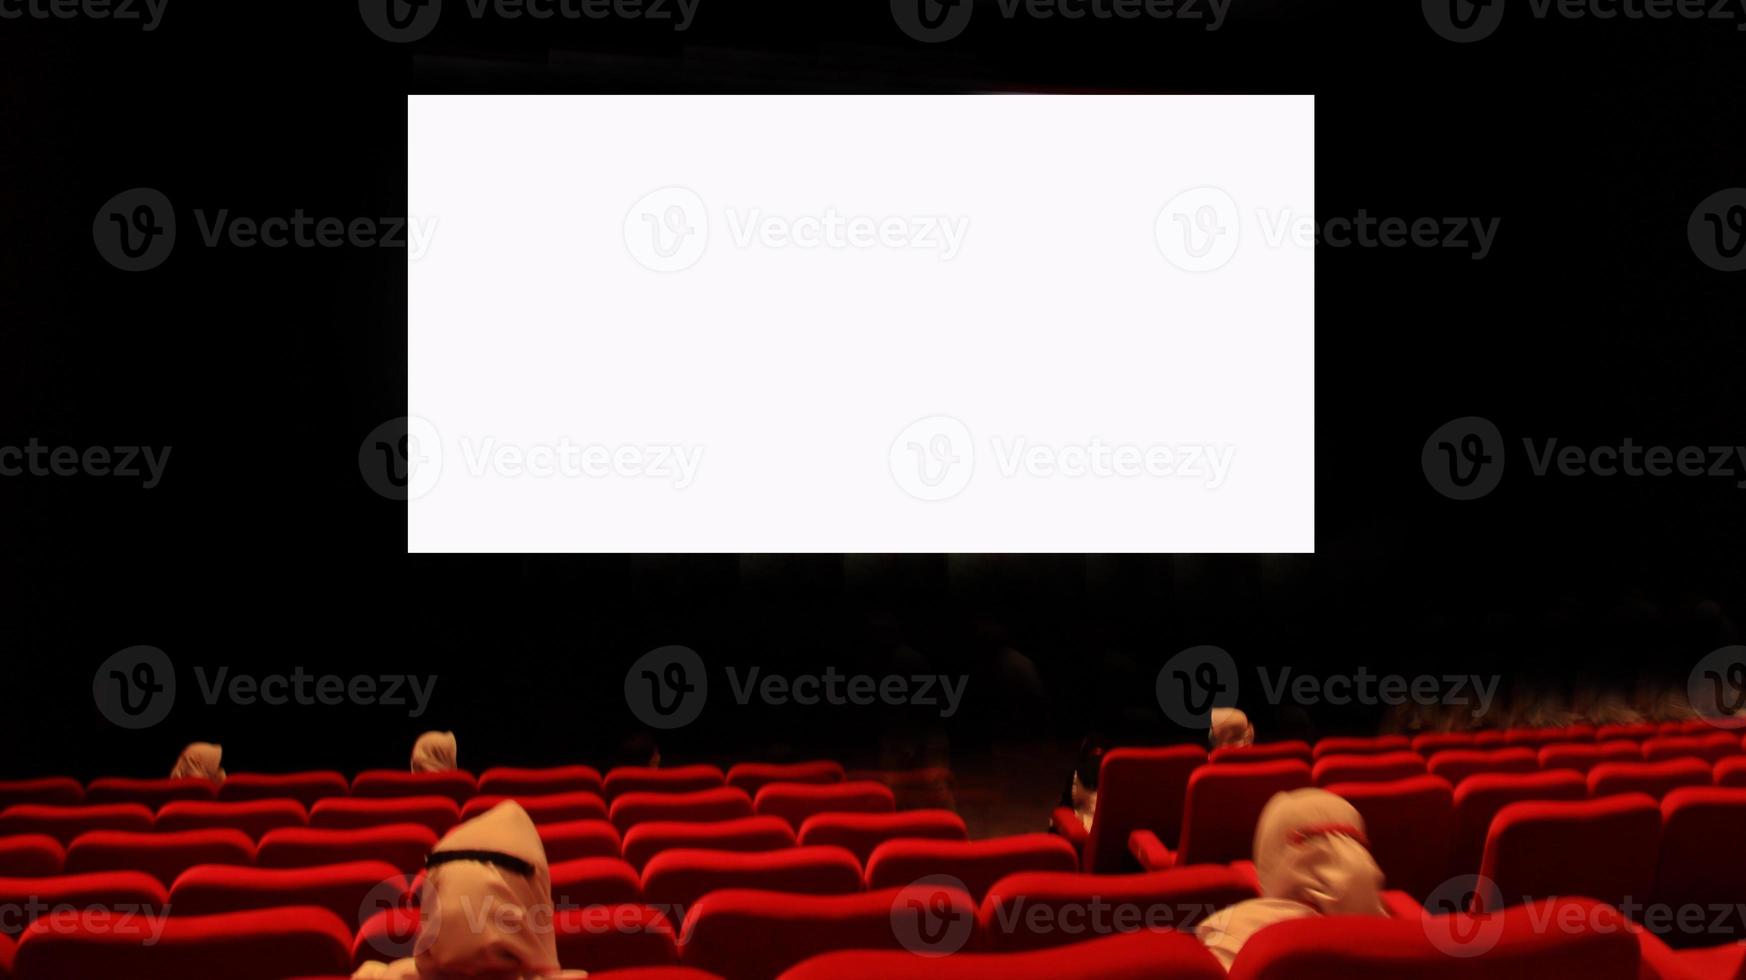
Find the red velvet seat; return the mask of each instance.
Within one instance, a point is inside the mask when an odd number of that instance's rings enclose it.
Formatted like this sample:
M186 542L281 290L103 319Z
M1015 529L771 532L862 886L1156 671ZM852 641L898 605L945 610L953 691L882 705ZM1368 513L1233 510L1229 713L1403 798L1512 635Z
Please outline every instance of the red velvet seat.
M1312 760L1318 761L1329 756L1344 755L1373 755L1409 751L1413 748L1411 739L1400 734L1363 737L1336 737L1324 738L1316 742L1312 754Z
M293 799L309 808L322 798L349 796L349 784L343 775L334 771L309 771L283 774L251 773L232 773L219 785L218 800L228 802L236 802L269 799Z
M1673 907L1737 908L1746 906L1746 788L1689 787L1672 790L1660 802L1662 828L1653 900L1658 905ZM1738 921L1734 921L1733 938L1740 939Z
M1350 783L1330 785L1325 789L1351 802L1363 819L1370 851L1385 874L1387 887L1403 891L1421 902L1449 877L1450 848L1455 826L1453 788L1448 781L1436 776L1420 776L1388 783Z
M1510 803L1529 800L1582 800L1588 797L1587 784L1579 773L1563 770L1526 774L1482 774L1468 778L1454 788L1455 831L1451 848L1449 873L1453 876L1470 875L1478 871L1490 827L1496 814Z
M292 868L370 860L383 861L406 873L412 873L422 868L426 857L435 847L439 836L430 827L420 824L388 824L364 828L287 828L270 831L257 843L256 864L264 868Z
M760 790L769 785L779 783L808 784L826 784L839 783L845 781L845 773L841 764L835 761L820 760L785 764L748 762L731 766L726 775L726 784L744 791L755 798Z
M1597 741L1606 741L1616 739L1629 739L1641 742L1659 735L1659 726L1652 723L1633 723L1629 724L1614 724L1597 726L1595 737Z
M138 871L114 871L85 874L0 879L0 907L14 913L0 917L0 931L15 934L24 930L31 918L46 914L63 918L85 910L106 909L118 916L130 913L139 915L156 913L168 903L168 893L164 885L151 875Z
M154 810L168 803L180 800L215 800L217 796L217 784L210 780L201 778L141 778L103 777L91 781L86 790L85 802L91 804L124 803L138 803Z
M419 910L410 904L397 904L380 909L365 919L357 930L352 943L352 964L354 971L365 962L388 962L415 956L420 923Z
M52 836L41 834L20 834L0 838L0 877L30 877L61 874L64 866L65 850L62 844Z
M610 857L590 857L559 862L549 865L554 904L559 908L640 903L643 899L640 877L636 869L622 859Z
M760 789L754 801L754 812L759 815L775 816L784 820L797 830L808 818L821 813L891 813L895 811L895 797L890 788L881 783L869 781L858 781L827 784L805 784L775 783Z
M589 857L618 857L621 852L621 838L618 830L605 820L582 820L542 825L537 828L550 863Z
M1085 943L1021 953L958 953L947 956L932 956L903 951L851 951L826 954L808 960L782 974L782 980L1224 980L1226 974L1216 959L1191 935L1170 931L1141 931L1092 940Z
M1498 748L1507 746L1507 736L1504 731L1495 729L1485 729L1472 732L1472 748Z
M1071 809L1056 809L1052 828L1079 849L1083 871L1103 873L1134 870L1138 867L1128 850L1128 837L1137 830L1150 830L1162 841L1173 846L1180 838L1188 785L1192 774L1207 761L1207 753L1193 745L1162 748L1119 748L1108 751L1100 764L1098 794L1092 825L1088 830ZM1307 771L1308 765L1297 761Z
M1034 833L972 841L892 840L878 846L866 861L865 886L871 890L905 886L932 876L943 876L960 884L978 904L989 889L1003 877L1021 872L1071 872L1079 869L1079 858L1070 845L1054 834Z
M477 792L482 795L514 797L583 792L604 796L603 780L599 770L581 764L546 768L493 767L479 775Z
M1648 740L1642 743L1642 758L1646 761L1657 761L1682 758L1698 758L1712 763L1741 754L1741 746L1738 740L1730 735L1719 733L1715 735L1697 736L1666 736Z
M198 978L202 980L277 980L308 975L343 975L349 968L350 933L340 919L325 909L293 907L205 916L171 916L153 924L140 919L122 926L103 913L70 917L55 923L40 921L27 931L18 947L14 980L70 980L74 978ZM153 928L163 929L154 941Z
M376 911L373 905L380 895L405 887L406 874L389 863L378 861L362 861L312 867L280 869L215 866L192 867L176 881L170 892L171 907L176 915L197 915L292 906L315 906L331 911L350 927L359 924Z
M1470 732L1446 732L1444 733L1426 733L1413 737L1410 743L1412 750L1428 757L1444 749L1470 749L1475 747L1475 738Z
M161 833L146 833L115 831L94 831L79 836L67 848L64 873L73 874L108 871L137 870L154 876L168 888L183 872L196 865L250 865L254 862L255 844L246 834L234 829L206 829Z
M310 811L310 827L321 829L349 829L401 823L414 823L429 827L440 836L460 821L460 808L452 799L441 796L394 798L345 798L320 800Z
M714 974L688 967L668 966L657 966L653 967L636 967L610 970L603 972L590 973L590 980L722 980Z
M1684 786L1710 786L1713 781L1710 764L1690 757L1653 762L1629 762L1603 763L1590 770L1587 776L1590 795L1596 797L1622 793L1644 793L1658 800L1674 789Z
M1427 765L1430 774L1442 777L1453 785L1470 776L1483 773L1526 773L1539 771L1540 767L1537 751L1518 746L1499 749L1448 750L1431 756Z
M462 809L462 820L468 820L485 812L507 799L513 799L522 806L536 825L582 820L605 820L608 813L605 801L595 793L576 791L556 794L515 796L480 795L470 799Z
M801 826L797 842L803 846L823 845L844 847L864 863L878 845L895 839L968 840L968 833L964 820L956 813L946 810L913 810L891 813L823 813L808 818Z
M1389 782L1426 774L1426 761L1411 750L1367 755L1323 755L1315 763L1311 773L1316 787L1337 783L1364 782Z
M982 947L993 952L1015 952L1052 947L1142 929L1189 929L1215 910L1259 896L1250 876L1227 865L1198 865L1155 872L1126 875L1030 872L1009 875L992 885L982 901L976 917Z
M351 783L351 797L368 799L439 796L453 800L459 806L477 794L477 779L469 772L458 770L435 772L412 772L396 770L367 770L356 775Z
M1542 770L1566 769L1585 774L1595 766L1607 762L1624 762L1641 760L1641 748L1639 743L1627 740L1615 740L1610 742L1593 744L1574 743L1549 745L1539 751L1539 763Z
M290 799L264 799L260 800L228 802L188 801L168 804L157 812L154 827L160 831L171 831L222 828L239 830L256 840L275 829L307 826L308 813L301 803Z
M724 786L690 792L642 792L622 793L614 798L610 808L610 820L621 832L638 823L651 821L711 822L737 819L754 815L753 801L744 791Z
M624 793L688 793L725 786L725 776L718 767L698 764L671 768L639 767L619 767L608 772L602 782L606 799L611 800Z
M149 831L153 825L153 813L139 803L118 804L65 806L34 804L18 804L0 812L0 835L29 834L43 834L54 837L65 846L80 834L96 830Z
M1378 916L1309 917L1277 923L1252 935L1238 954L1229 975L1230 980L1544 980L1569 977L1585 980L1638 980L1638 943L1617 911L1583 899L1551 899L1546 902L1506 910L1500 915L1481 918L1464 915L1426 917L1420 921Z
M40 777L35 778L12 780L0 780L0 810L18 804L36 804L66 806L76 805L84 802L85 790L79 782L69 777Z
M1173 851L1163 846L1161 839L1146 829L1135 830L1128 843L1142 867L1148 870L1203 863L1227 863L1251 858L1255 828L1262 808L1276 793L1308 787L1312 781L1310 767L1296 760L1233 766L1205 766L1195 771L1189 780L1185 802L1181 847Z
M1583 743L1592 743L1594 739L1594 727L1586 725L1571 725L1562 727L1532 728L1509 729L1505 731L1505 745L1510 746L1522 746L1537 750L1542 747L1554 744Z
M730 980L772 980L785 970L813 956L840 950L902 950L905 933L893 923L911 903L974 928L975 906L965 892L945 886L926 884L833 896L796 895L770 891L730 889L711 892L693 905L684 923L680 962Z
M655 854L674 849L698 849L753 852L774 850L796 846L796 836L786 821L770 816L754 816L734 820L710 822L655 821L637 824L624 833L621 848L622 858L640 870Z
M1488 903L1500 896L1504 907L1535 897L1559 895L1589 898L1618 907L1628 899L1640 906L1647 901L1654 882L1661 815L1656 801L1642 794L1622 794L1592 800L1519 802L1506 805L1492 821L1479 874L1496 886L1495 894L1482 890L1476 898L1476 912L1496 912Z
M1225 746L1213 750L1209 757L1210 761L1218 763L1260 762L1286 760L1298 760L1309 764L1313 759L1313 751L1309 743L1298 740L1270 743L1261 743L1244 746Z
M1726 787L1746 787L1746 756L1721 760L1715 765L1712 772L1714 785Z
M798 847L786 850L746 853L700 850L671 850L652 857L642 871L643 894L648 903L662 909L684 908L711 891L727 888L757 888L817 895L840 894L862 890L861 868L851 853L836 847Z
M588 970L591 980L603 975L595 972L654 967L672 966L678 960L678 946L673 925L660 909L634 905L596 906L559 910L553 918L560 964L566 968Z

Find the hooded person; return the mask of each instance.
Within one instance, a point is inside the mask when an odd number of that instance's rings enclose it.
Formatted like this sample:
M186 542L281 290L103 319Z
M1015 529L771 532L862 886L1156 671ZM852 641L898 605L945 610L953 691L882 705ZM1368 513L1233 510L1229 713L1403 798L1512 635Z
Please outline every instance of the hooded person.
M454 771L457 767L457 741L453 732L430 731L423 734L415 741L411 757L411 771L415 773Z
M1258 931L1277 922L1318 915L1387 915L1381 896L1385 878L1366 846L1362 817L1349 802L1322 789L1308 788L1275 794L1262 810L1256 831L1253 858L1262 897L1232 905L1203 920L1195 929L1196 936L1228 970L1245 942Z
M222 746L213 743L195 742L185 747L170 773L171 779L204 779L221 784L227 776L221 766Z
M352 976L377 980L524 980L586 977L583 971L563 971L558 964L549 868L537 829L525 810L513 801L506 801L453 829L440 841L427 860L427 871L420 897L420 924L413 957L389 963L367 963Z
M1212 748L1249 746L1254 742L1255 730L1244 712L1234 708L1213 708L1210 714L1209 740Z

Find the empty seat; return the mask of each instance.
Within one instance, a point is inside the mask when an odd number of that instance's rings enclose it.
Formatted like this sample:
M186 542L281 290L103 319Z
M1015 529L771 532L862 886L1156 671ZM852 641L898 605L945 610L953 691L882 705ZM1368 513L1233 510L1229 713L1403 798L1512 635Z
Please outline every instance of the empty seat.
M165 804L181 800L215 800L217 796L217 784L208 779L196 778L137 778L105 777L92 780L87 788L85 802L92 804L121 803L139 803L154 811Z
M1439 776L1420 776L1393 782L1334 784L1324 788L1352 803L1362 817L1370 851L1384 873L1388 887L1401 890L1421 902L1449 877L1450 846L1455 826L1453 787Z
M865 880L867 889L881 889L908 885L930 876L942 876L960 883L973 900L979 903L992 885L1007 875L1028 871L1049 872L1071 872L1079 869L1079 858L1067 842L1052 834L1034 833L972 841L894 840L877 846L866 863Z
M559 908L640 903L643 899L640 877L636 869L622 859L610 857L591 857L551 863L550 875L554 905Z
M36 778L13 780L0 780L0 810L18 804L37 804L67 806L84 802L84 787L70 777L41 777Z
M1639 963L1637 940L1617 911L1583 899L1563 898L1507 909L1501 915L1482 918L1465 915L1426 917L1420 920L1379 916L1310 917L1277 923L1255 933L1238 954L1229 974L1230 980L1542 980L1575 976L1587 980L1637 980Z
M611 800L624 793L687 793L725 786L725 776L718 767L707 765L691 765L671 768L639 767L619 767L608 772L602 782L606 798Z
M1660 803L1662 830L1655 880L1654 903L1671 907L1737 908L1746 905L1746 788L1689 787L1672 790ZM1732 938L1743 938L1736 931Z
M1471 775L1490 772L1511 773L1537 772L1541 768L1536 750L1518 746L1498 749L1484 749L1450 750L1437 753L1429 757L1428 768L1430 774L1440 776L1454 785Z
M1366 755L1324 755L1315 762L1312 772L1314 785L1323 786L1335 783L1366 782L1387 782L1425 774L1426 764L1424 758L1410 750Z
M983 948L997 952L1015 952L1069 944L1116 933L1148 929L1189 929L1213 911L1258 896L1252 877L1227 865L1201 865L1128 875L1029 872L1010 875L993 884L982 901L976 918Z
M638 823L648 821L671 821L700 822L730 820L754 815L753 802L743 791L723 786L690 792L642 792L624 793L614 798L610 808L610 820L621 832Z
M1479 872L1495 886L1495 893L1483 888L1475 898L1477 912L1497 912L1486 903L1501 897L1502 908L1544 896L1580 896L1620 907L1628 899L1639 905L1647 901L1654 881L1661 814L1656 801L1643 794L1623 794L1590 800L1517 802L1505 806L1492 821Z
M293 799L308 807L325 798L348 796L349 784L343 775L334 771L309 771L283 774L249 773L234 773L229 775L219 787L218 800L223 801L245 801L267 799Z
M1313 759L1313 751L1309 743L1297 740L1268 743L1261 743L1242 746L1225 746L1213 750L1209 757L1210 761L1221 763L1273 761L1284 760L1299 760L1309 764Z
M459 804L463 804L477 793L476 779L471 773L459 770L432 772L412 772L396 770L367 770L354 777L351 786L351 797L372 799L437 796L445 797Z
M301 803L288 798L230 802L187 801L168 804L157 812L154 827L160 831L172 831L217 828L237 829L257 840L270 831L283 828L307 826L308 813Z
M1507 743L1507 736L1504 731L1495 729L1477 730L1472 733L1472 748L1490 748L1505 747Z
M786 764L764 763L740 763L730 768L726 775L727 785L743 790L755 798L760 790L768 785L777 783L826 784L842 782L846 778L842 764L832 761L821 760Z
M1454 788L1455 831L1451 844L1449 873L1454 876L1470 875L1478 871L1492 819L1507 804L1527 800L1582 800L1588 797L1588 786L1580 774L1565 769L1524 774L1491 773L1472 776Z
M120 804L63 806L39 804L18 804L0 812L0 835L25 834L44 834L55 838L65 846L80 834L96 830L149 831L153 825L152 812L139 803Z
M1641 758L1641 749L1638 743L1626 740L1615 740L1610 742L1593 744L1575 743L1564 743L1545 746L1539 752L1539 762L1542 769L1567 769L1585 774L1595 766L1605 762L1636 761Z
M1741 754L1740 742L1731 735L1721 734L1706 736L1670 736L1651 739L1642 743L1642 758L1646 761L1657 761L1682 758L1698 758L1712 763Z
M1084 943L1020 953L984 953L962 952L948 956L922 955L907 951L846 951L815 956L783 974L781 980L1225 980L1225 969L1193 936L1171 931L1141 931L1092 940Z
M912 810L892 813L824 813L808 818L801 826L797 840L801 846L826 845L844 847L864 863L878 845L891 839L968 840L968 832L962 817L948 810Z
M1205 766L1193 772L1187 788L1180 848L1171 851L1151 830L1139 829L1130 836L1129 845L1142 867L1151 870L1198 863L1227 863L1250 858L1255 830L1261 809L1275 793L1308 787L1312 783L1311 768L1298 760L1236 766Z
M1474 735L1466 732L1447 732L1443 733L1429 733L1418 735L1412 738L1410 744L1412 750L1427 756L1446 749L1467 749L1475 747Z
M1587 775L1590 795L1596 797L1620 793L1644 793L1658 800L1674 789L1684 786L1704 786L1713 784L1710 764L1699 759L1682 758L1653 762L1627 762L1605 763L1595 766Z
M655 854L674 849L699 849L747 852L767 851L796 846L796 836L786 821L773 816L754 816L735 820L708 822L656 821L641 823L628 829L623 835L621 852L624 859L640 870Z
M235 829L204 829L162 833L146 833L115 831L94 831L79 836L67 847L65 867L68 874L108 871L137 870L154 876L168 888L182 872L196 865L250 865L254 862L255 844L247 835Z
M603 780L598 770L584 764L544 768L493 767L479 775L477 791L480 794L515 798L531 796L581 792L603 795Z
M780 783L768 785L759 790L754 802L754 813L782 818L797 830L808 817L823 813L890 813L895 811L895 797L890 788L881 783L869 781L856 781L827 784L802 784Z
M468 800L462 811L462 819L467 820L479 815L507 799L513 799L522 806L536 825L581 820L605 820L608 813L605 801L595 793L575 791L566 793L514 796L480 795Z
M1398 735L1367 737L1333 737L1320 739L1313 748L1312 759L1316 760L1335 755L1370 755L1408 751L1413 747L1411 739Z
M651 858L642 873L643 892L647 903L662 908L686 907L710 891L725 888L756 888L808 894L838 894L860 891L862 882L860 865L848 851L832 847L799 847L783 850L750 853L698 850L670 850ZM894 842L886 847L911 842Z
M1656 737L1659 733L1659 727L1652 723L1634 723L1630 724L1622 724L1602 725L1597 727L1595 737L1597 741L1606 741L1616 739L1628 739L1640 741Z
M153 914L168 903L168 893L164 885L151 875L138 871L112 871L82 874L23 878L0 878L0 907L12 913L0 917L0 930L12 935L23 931L36 916L53 914L62 917L75 912L106 909L114 913Z
M420 824L390 824L372 827L346 829L288 828L269 831L257 845L256 865L268 868L292 868L370 860L384 861L402 872L414 872L423 867L425 859L437 843L438 835L430 827Z
M171 907L176 915L197 915L288 906L313 906L329 910L349 925L361 922L376 909L367 907L382 895L405 890L406 874L391 864L379 861L361 861L301 868L226 867L213 865L191 868L176 881L170 892Z
M204 916L172 916L155 923L137 919L121 925L101 912L32 926L18 946L14 980L64 980L68 978L145 977L197 977L201 980L284 980L295 977L344 975L349 969L350 934L344 922L326 909L292 907Z
M609 975L595 972L669 966L677 962L678 954L675 927L660 910L640 905L592 906L558 911L553 919L560 964L566 968L587 970L591 979Z
M1119 748L1108 751L1099 766L1099 790L1092 824L1088 830L1074 811L1065 807L1054 811L1053 828L1079 849L1083 871L1111 873L1138 868L1128 850L1128 839L1135 830L1151 830L1161 841L1173 846L1180 837L1188 784L1192 775L1207 759L1206 751L1197 746L1179 746L1163 748ZM1308 773L1308 766L1299 760L1260 765L1297 764Z
M63 870L65 850L62 844L52 836L41 834L19 834L0 838L0 877L28 877L60 874Z
M904 950L904 931L894 927L894 916L913 906L969 924L974 922L975 907L967 893L946 886L926 884L835 896L802 896L762 890L720 890L705 896L691 909L684 923L680 962L729 980L772 980L786 969L818 954L841 950Z
M621 852L621 838L616 828L606 820L583 820L541 825L537 828L549 862L553 863L585 857L618 857Z
M1712 775L1714 783L1719 786L1730 787L1739 787L1746 786L1746 757L1723 759L1714 766Z
M354 970L366 962L390 962L416 955L420 916L418 909L410 904L397 903L380 909L365 919L358 928L352 944L352 963Z
M332 798L319 801L310 811L310 826L319 829L347 829L399 823L414 823L427 826L440 835L460 821L460 807L450 798L439 796L379 799Z

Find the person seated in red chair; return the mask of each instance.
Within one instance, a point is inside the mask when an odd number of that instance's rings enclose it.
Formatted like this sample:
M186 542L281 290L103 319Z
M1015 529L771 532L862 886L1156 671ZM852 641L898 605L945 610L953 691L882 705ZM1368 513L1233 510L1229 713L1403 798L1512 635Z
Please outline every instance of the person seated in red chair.
M205 779L221 784L227 776L222 766L222 746L212 743L196 742L185 747L170 773L172 779Z
M1234 708L1213 708L1210 714L1209 740L1212 749L1247 746L1254 744L1255 730L1244 712Z
M1094 733L1085 737L1081 745L1078 762L1063 794L1060 806L1072 809L1086 829L1090 828L1096 805L1098 779L1103 759L1110 747L1102 736Z
M1308 788L1274 795L1260 814L1255 837L1254 862L1262 897L1224 908L1196 926L1195 934L1228 970L1245 942L1258 931L1277 922L1317 915L1387 915L1382 896L1385 876L1366 847L1362 817L1349 802L1322 789Z
M549 867L540 837L530 817L518 803L507 801L448 832L427 860L427 872L420 900L421 918L415 956L390 963L366 963L352 977L386 980L527 980L531 978L581 978L586 972L561 970L558 962Z
M453 732L430 731L423 734L415 742L411 758L411 771L415 773L454 771L457 767L457 741Z

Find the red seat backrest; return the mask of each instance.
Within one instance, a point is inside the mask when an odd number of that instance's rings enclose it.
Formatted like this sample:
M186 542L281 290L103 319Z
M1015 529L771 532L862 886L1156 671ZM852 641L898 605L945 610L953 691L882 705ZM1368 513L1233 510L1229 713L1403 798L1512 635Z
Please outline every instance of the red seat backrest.
M1604 743L1592 744L1574 743L1549 745L1539 750L1539 765L1543 770L1566 769L1585 774L1595 766L1604 762L1637 761L1642 757L1639 743L1627 740L1615 740Z
M19 834L0 838L0 877L30 877L61 874L64 865L65 850L62 844L52 836L41 834Z
M1592 743L1594 736L1594 730L1591 726L1581 725L1562 727L1532 728L1514 728L1505 731L1505 744L1509 746L1522 746L1536 749L1546 745L1568 743Z
M1469 776L1488 772L1525 773L1538 771L1540 767L1537 751L1518 746L1498 749L1448 750L1431 755L1428 764L1428 771L1455 784Z
M472 773L461 770L453 770L437 772L414 772L395 770L365 770L353 778L350 796L368 799L438 796L446 797L462 805L477 793L477 782Z
M1597 741L1606 741L1616 739L1630 739L1640 741L1655 737L1659 734L1659 726L1652 723L1634 723L1630 724L1620 724L1602 725L1597 727L1595 737Z
M1681 758L1699 758L1712 763L1741 754L1741 745L1735 737L1720 732L1714 735L1694 736L1667 736L1651 739L1642 743L1642 758L1647 761L1658 761Z
M690 910L682 930L681 963L730 980L772 980L783 971L815 955L841 950L904 950L905 931L893 923L913 906L972 928L977 913L968 894L944 885L919 885L832 896L795 895L771 891L732 889L712 892L699 900Z
M451 798L440 796L396 798L353 798L327 799L317 802L310 812L310 827L325 829L347 829L397 823L416 823L429 827L440 836L460 821L460 808Z
M1488 904L1500 898L1504 908L1531 898L1558 895L1590 898L1618 907L1630 900L1639 906L1646 902L1653 886L1660 827L1660 811L1656 801L1642 794L1624 794L1591 800L1518 802L1506 805L1493 820L1479 871L1497 890L1482 889L1476 899L1480 913L1500 911Z
M670 821L701 822L731 820L754 815L753 801L744 791L724 786L683 793L653 792L622 793L614 798L610 808L610 820L621 832L638 823L657 820Z
M1616 762L1599 764L1589 771L1587 777L1590 795L1596 797L1622 793L1644 793L1658 800L1674 789L1684 786L1710 786L1713 781L1710 763L1694 758L1680 758L1654 762Z
M492 767L478 776L478 794L518 798L516 797L581 792L604 796L603 778L597 769L583 765L571 765L559 767L536 768Z
M1412 750L1412 739L1401 735L1383 735L1363 737L1335 737L1323 738L1314 745L1312 760L1338 755L1370 755L1408 751Z
M1157 748L1115 748L1106 753L1100 765L1094 819L1081 858L1084 871L1109 873L1137 869L1128 851L1128 838L1134 830L1147 829L1156 833L1166 846L1174 846L1180 837L1188 784L1193 773L1207 761L1207 751L1196 745Z
M1054 834L1034 833L972 841L917 840L909 839L888 841L876 847L866 863L865 880L868 890L902 887L935 875L959 884L977 903L1000 878L1024 871L1069 872L1079 869L1079 860L1071 845Z
M108 871L136 870L151 874L168 887L185 871L197 865L253 865L256 845L245 833L232 829L205 829L160 833L147 833L116 831L93 831L77 837L67 849L65 867L68 874Z
M15 914L0 917L0 930L11 934L23 931L31 919L44 914L65 918L81 911L104 908L114 913L144 914L159 911L168 901L167 888L153 876L140 871L114 871L84 874L0 879L0 908L12 909Z
M0 810L18 804L40 804L64 806L76 805L84 802L85 787L70 777L40 777L25 779L0 781Z
M1555 770L1524 774L1490 773L1469 777L1454 788L1455 831L1452 841L1449 872L1453 877L1477 873L1493 818L1507 804L1527 800L1580 800L1588 797L1588 786L1581 775L1567 770Z
M202 778L145 778L103 777L91 781L86 790L85 802L92 804L119 803L139 803L154 810L168 803L180 800L216 800L218 788L215 782Z
M439 836L430 827L420 824L388 824L365 828L286 828L270 831L257 844L256 865L267 868L291 868L369 860L381 860L403 872L412 873L422 868L426 857L435 847Z
M1072 945L1018 953L960 953L944 956L888 951L848 951L817 956L782 974L782 980L1224 980L1225 974L1219 963L1193 936L1173 931L1141 931L1112 936Z
M791 849L748 853L687 849L666 851L650 859L641 874L645 902L678 916L696 900L711 891L727 888L757 888L811 894L841 894L861 890L861 869L851 853L834 847L797 847Z
M834 761L814 761L784 764L748 762L735 765L729 769L726 775L727 785L740 789L755 797L763 787L776 783L824 784L844 782L845 773L841 764Z
M801 846L824 845L844 847L864 864L876 847L886 841L900 839L968 840L967 826L961 816L949 810L911 810L892 813L824 813L810 817L801 826L797 840Z
M655 854L672 849L699 849L750 852L774 850L796 846L796 836L786 821L773 816L754 816L735 820L711 822L656 821L637 824L624 833L621 849L624 860L640 870Z
M983 948L996 952L1014 952L1058 946L1118 933L1149 929L1189 929L1216 910L1258 896L1252 877L1226 865L1198 865L1133 875L1031 872L1009 875L993 885L982 901L976 917Z
M223 801L245 801L267 799L293 799L309 807L322 798L349 796L349 784L343 775L334 771L310 771L284 774L237 773L230 774L219 787L218 800Z
M1387 782L1425 774L1426 764L1424 758L1410 750L1366 755L1324 755L1315 762L1312 773L1315 785L1322 786L1337 783L1362 782Z
M1412 750L1427 756L1446 749L1469 749L1475 747L1475 739L1471 733L1461 732L1448 732L1444 733L1427 733L1413 737L1410 743Z
M640 767L620 767L609 771L602 782L606 798L612 800L624 793L685 793L725 786L725 776L718 767L699 764L670 768Z
M1308 742L1294 740L1270 743L1262 743L1243 746L1227 746L1214 749L1209 756L1210 761L1220 763L1256 762L1286 760L1299 760L1309 764L1313 759L1313 751Z
M1402 890L1421 902L1449 877L1450 849L1455 823L1452 785L1440 777L1426 775L1385 783L1348 783L1328 785L1325 789L1350 801L1362 816L1370 851L1385 874L1387 888Z
M140 919L122 926L103 913L70 917L56 923L38 921L19 943L14 980L66 980L70 978L129 977L197 977L201 980L283 980L294 977L344 974L349 967L350 931L332 912L320 908L290 907L203 916L172 916L154 924Z
M286 906L313 906L330 910L351 928L376 912L382 895L403 893L408 876L390 863L378 861L362 861L312 867L283 869L215 866L194 867L181 876L170 890L170 902L175 915L197 915Z
M55 838L65 846L80 834L96 830L149 831L153 825L153 812L139 803L117 804L64 806L39 804L18 804L0 811L0 835L25 834L44 834Z
M640 877L636 869L621 859L610 857L589 857L553 863L549 868L555 907L560 908L641 903L643 899Z
M1520 906L1486 918L1461 915L1428 917L1419 921L1381 916L1310 917L1277 923L1252 935L1238 954L1229 974L1230 980L1520 980L1579 977L1583 980L1637 980L1640 956L1636 939L1618 911L1583 899L1567 898Z
M1746 756L1721 760L1714 766L1712 775L1715 785L1726 787L1741 787L1746 786Z
M1660 802L1662 830L1653 901L1661 905L1735 908L1746 903L1746 788L1690 787L1671 790Z
M760 789L754 801L754 813L782 818L797 830L808 817L823 813L890 813L895 811L895 797L891 789L882 783L870 781L857 781L828 784L773 783Z
M308 826L308 814L303 804L293 799L264 799L260 800L230 802L186 801L167 804L157 812L154 826L159 832L218 828L237 829L257 840L273 829Z
M1251 858L1254 833L1261 809L1275 794L1312 785L1311 767L1296 760L1237 766L1206 766L1194 771L1189 781L1185 799L1182 837L1176 864L1225 863Z
M462 809L462 820L468 820L485 812L507 799L511 799L520 804L536 825L583 820L606 820L608 812L604 799L593 792L573 791L564 793L536 795L502 796L494 794L476 796L469 800Z
M352 944L352 964L354 971L366 962L388 962L416 955L420 918L418 909L404 895L398 903L386 904L366 919L358 928Z
M640 905L617 905L558 910L554 923L560 964L567 969L587 970L591 979L604 975L595 971L612 971L630 968L672 966L678 957L675 928L660 910Z
M618 830L605 820L581 820L542 825L537 828L550 863L588 857L618 857L621 852L621 838Z

